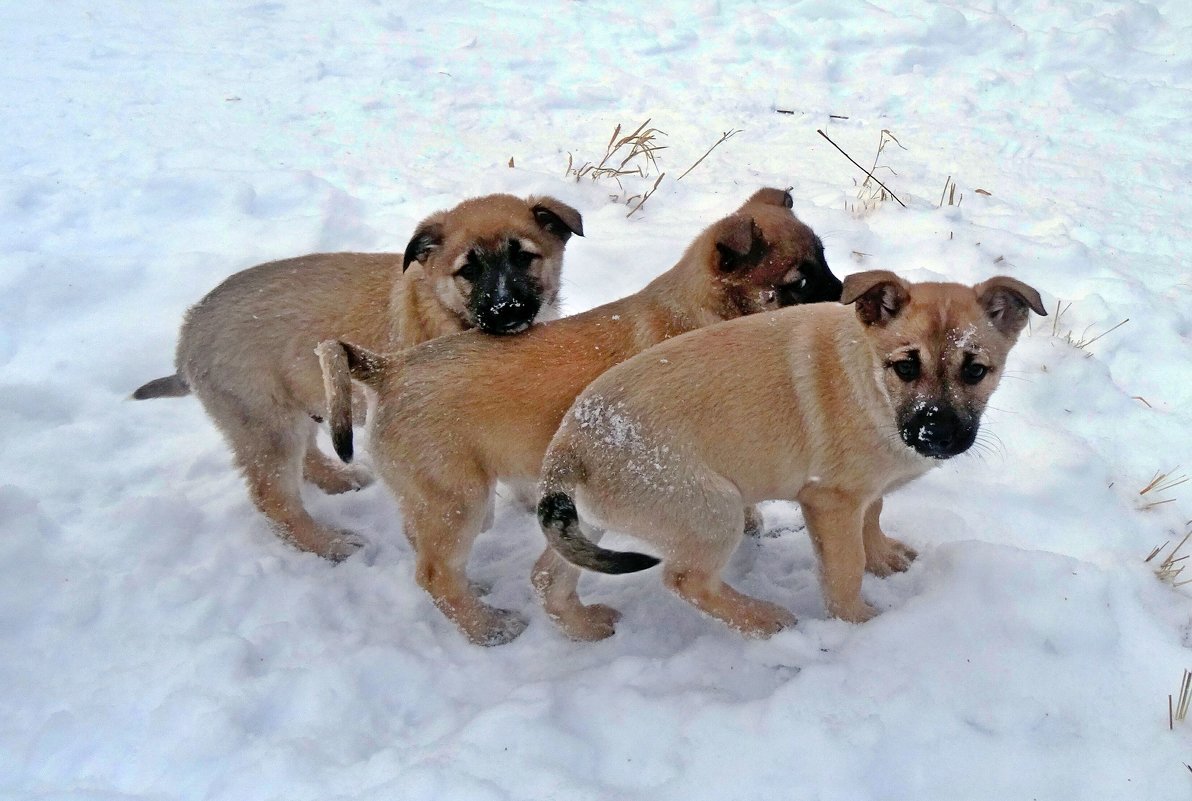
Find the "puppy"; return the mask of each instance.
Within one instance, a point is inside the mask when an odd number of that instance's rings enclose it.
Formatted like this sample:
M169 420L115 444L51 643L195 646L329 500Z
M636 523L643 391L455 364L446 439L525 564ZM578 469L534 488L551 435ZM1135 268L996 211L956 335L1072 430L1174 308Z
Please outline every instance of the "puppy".
M825 264L821 240L792 214L792 197L780 189L761 189L735 213L711 226L692 243L677 264L636 294L578 315L540 325L515 338L495 339L470 333L439 339L397 355L383 357L354 346L329 342L319 347L328 373L332 429L337 444L350 434L349 374L375 389L379 398L371 429L375 465L402 505L405 534L417 552L416 578L438 606L474 643L491 645L510 641L524 629L525 621L513 613L486 605L470 588L464 570L474 538L488 525L494 484L499 480L527 486L538 480L544 452L564 413L582 389L608 368L665 339L719 321L796 303L838 299L842 285Z
M350 533L334 530L314 521L302 505L299 490L303 476L330 494L359 488L372 480L362 469L347 469L315 447L316 423L326 414L322 376L314 348L322 339L344 337L377 349L396 350L442 335L475 328L494 334L516 334L544 315L553 318L564 248L571 234L582 235L582 218L576 210L552 198L491 195L468 200L421 222L403 255L346 253L318 254L259 265L232 275L189 310L181 328L174 375L149 382L134 393L136 399L195 394L225 436L246 479L255 505L272 521L279 533L299 548L338 561L353 552L363 541Z
M612 635L617 612L603 605L582 606L576 594L577 566L606 573L634 572L663 561L664 584L699 609L750 636L766 637L796 621L787 609L742 594L725 584L720 573L740 540L745 506L767 499L798 500L820 561L822 588L830 614L851 622L865 621L876 613L860 596L863 571L882 576L907 569L916 552L882 532L879 522L883 496L972 446L988 398L998 383L1007 354L1032 311L1046 315L1037 291L1013 278L995 277L973 287L947 283L908 284L885 270L847 276L841 302L780 311L722 324L662 343L602 375L580 395L565 417L545 457L538 517L550 546L537 565L535 581L549 614L571 638L591 641ZM602 524L649 542L661 557L608 551L587 540L577 527L577 505Z

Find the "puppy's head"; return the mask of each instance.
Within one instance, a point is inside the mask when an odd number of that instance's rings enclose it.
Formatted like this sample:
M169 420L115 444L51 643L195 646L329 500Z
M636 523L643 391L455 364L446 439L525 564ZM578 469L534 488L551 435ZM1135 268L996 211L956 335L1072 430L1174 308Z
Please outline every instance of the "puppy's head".
M707 255L714 278L721 291L724 317L735 317L797 304L840 300L842 284L827 265L821 240L810 228L795 217L792 211L793 199L787 190L765 188L757 192L735 213L713 225L709 230L710 244Z
M966 451L975 441L982 412L1001 375L1007 355L1032 311L1046 316L1038 291L1015 279L999 275L973 287L950 283L907 283L888 271L871 271L846 277L840 302L856 305L856 313L880 365L876 381L891 403L901 440L921 455L937 459L946 459Z
M467 200L452 209L432 215L418 226L406 249L403 270L418 262L441 305L459 317L465 328L478 328L493 334L514 334L530 326L544 306L553 306L557 298L564 248L572 234L583 236L582 216L573 208L551 197L519 198L501 193Z

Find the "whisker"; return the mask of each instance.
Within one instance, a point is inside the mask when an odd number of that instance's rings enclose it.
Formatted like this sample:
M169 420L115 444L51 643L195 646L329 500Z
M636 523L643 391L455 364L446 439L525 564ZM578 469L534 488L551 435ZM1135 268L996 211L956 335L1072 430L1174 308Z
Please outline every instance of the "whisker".
M1005 414L1017 416L1022 413L1016 411L1004 408L991 405L987 405L985 410L990 410Z

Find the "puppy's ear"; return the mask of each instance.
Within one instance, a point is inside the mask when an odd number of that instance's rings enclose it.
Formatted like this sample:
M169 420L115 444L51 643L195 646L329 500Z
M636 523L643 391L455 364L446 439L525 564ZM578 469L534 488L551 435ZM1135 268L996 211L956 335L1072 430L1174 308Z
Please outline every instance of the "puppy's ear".
M785 190L767 187L759 190L752 195L745 203L742 208L755 204L762 205L769 205L782 207L788 209L793 209L793 198L790 192L790 188Z
M713 235L717 257L717 266L720 272L729 273L753 266L760 262L768 246L752 217L741 214L735 214L715 224Z
M554 236L565 244L572 234L584 237L582 221L582 217L576 209L556 199L549 197L531 198L532 212L537 223L548 233Z
M840 301L844 304L856 304L856 314L863 324L884 326L897 316L909 300L909 292L905 283L894 273L882 270L874 270L851 275L844 278Z
M438 223L424 222L415 232L405 251L403 265L403 273L413 261L424 262L427 256L442 245L444 238L443 226Z
M1047 312L1037 291L1024 283L1008 276L996 276L974 287L978 300L995 328L1006 336L1015 337L1025 327L1030 310L1042 316L1047 316Z

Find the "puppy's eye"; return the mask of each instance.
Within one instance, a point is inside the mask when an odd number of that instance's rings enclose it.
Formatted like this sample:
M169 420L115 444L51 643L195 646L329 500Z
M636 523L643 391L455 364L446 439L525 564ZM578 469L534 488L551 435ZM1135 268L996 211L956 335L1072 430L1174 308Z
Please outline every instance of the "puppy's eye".
M975 363L968 363L962 367L961 374L962 380L969 385L974 385L980 382L988 373L988 367Z
M804 290L808 284L806 277L801 277L787 285L792 290L800 292Z
M519 250L511 255L511 261L517 268L521 269L528 270L537 256L537 254L523 250Z
M897 376L902 380L906 382L910 382L916 380L920 374L920 365L917 359L903 359L892 364L891 366Z
M469 282L475 282L480 276L482 269L480 264L470 255L462 266L456 271L455 276Z

